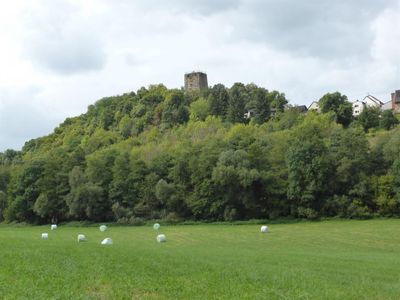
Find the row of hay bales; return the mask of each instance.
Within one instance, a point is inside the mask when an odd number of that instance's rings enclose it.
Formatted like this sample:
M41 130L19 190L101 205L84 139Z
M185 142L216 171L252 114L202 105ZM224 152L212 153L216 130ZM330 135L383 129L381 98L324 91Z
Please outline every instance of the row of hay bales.
M108 237L101 241L101 245L111 245L114 243L113 242L112 238ZM162 242L166 242L166 238L165 234L158 234L156 238L157 242L162 243ZM83 234L78 234L77 239L78 242L83 242L87 241L86 236ZM100 224L99 229L102 232L104 232L109 228L105 225L101 225ZM153 228L154 230L158 231L161 227L159 223L154 223ZM41 234L42 239L48 240L47 239L49 238L49 234L46 232ZM58 226L56 224L52 224L50 227L51 231L57 230Z
M103 245L109 245L113 244L113 242L111 238L108 237L101 241L102 246ZM86 236L83 234L78 234L77 239L78 242L83 242L87 241ZM48 240L47 239L49 238L49 234L46 232L41 234L42 239ZM99 228L99 230L103 232L107 230L107 226L105 225L101 225ZM51 231L57 230L58 226L56 224L52 224L50 227Z
M166 242L166 235L164 234L158 234L156 238L157 242L161 243ZM108 237L101 241L101 245L111 245L114 243L113 242L112 238ZM86 236L83 234L78 234L77 239L78 242L83 242L87 241ZM260 228L261 233L268 233L269 229L268 230L268 226L264 225ZM105 225L101 225L100 224L99 229L102 232L104 232L109 228ZM152 228L157 231L158 231L161 227L159 223L155 223ZM48 240L46 239L50 238L48 233L42 233L41 235L42 239ZM57 229L59 227L55 224L53 224L49 227L52 231Z

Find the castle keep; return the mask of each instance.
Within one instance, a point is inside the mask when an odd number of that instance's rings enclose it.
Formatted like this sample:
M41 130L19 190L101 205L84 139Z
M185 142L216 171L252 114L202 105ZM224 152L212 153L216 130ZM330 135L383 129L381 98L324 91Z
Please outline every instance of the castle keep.
M202 72L193 72L189 73L185 73L184 78L185 90L190 91L200 90L209 88L208 87L207 74L206 74Z

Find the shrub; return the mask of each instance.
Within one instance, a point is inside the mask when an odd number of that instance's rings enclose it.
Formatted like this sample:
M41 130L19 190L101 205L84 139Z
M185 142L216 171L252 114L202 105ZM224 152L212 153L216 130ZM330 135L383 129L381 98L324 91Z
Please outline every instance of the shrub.
M236 208L226 207L224 211L224 216L223 216L225 221L233 221L237 219L237 215L238 215Z
M348 216L352 218L356 218L365 219L370 218L373 216L369 208L359 200L353 200L348 209Z
M298 210L298 216L302 218L305 218L310 220L314 220L318 218L318 214L314 209L310 208L299 207Z

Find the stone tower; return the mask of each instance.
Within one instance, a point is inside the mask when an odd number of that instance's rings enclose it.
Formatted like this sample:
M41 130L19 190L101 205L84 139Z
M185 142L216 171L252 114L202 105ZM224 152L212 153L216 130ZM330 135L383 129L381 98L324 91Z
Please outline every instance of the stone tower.
M190 91L200 90L209 88L208 87L207 74L202 72L193 72L189 73L185 73L184 78L185 90Z

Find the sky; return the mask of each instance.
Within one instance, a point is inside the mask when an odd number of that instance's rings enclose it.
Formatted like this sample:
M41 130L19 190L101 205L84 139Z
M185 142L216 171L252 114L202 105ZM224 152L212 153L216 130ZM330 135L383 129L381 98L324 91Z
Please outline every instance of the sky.
M0 151L10 148L19 150L28 140L49 134L66 118L85 113L88 106L100 98L137 90L143 86L162 83L169 88L181 88L184 73L197 70L207 72L209 85L221 83L229 87L235 82L254 83L265 88L284 92L292 105L309 104L329 92L340 91L353 101L371 94L385 102L390 100L390 93L400 88L400 0L168 0L80 0L0 0Z

